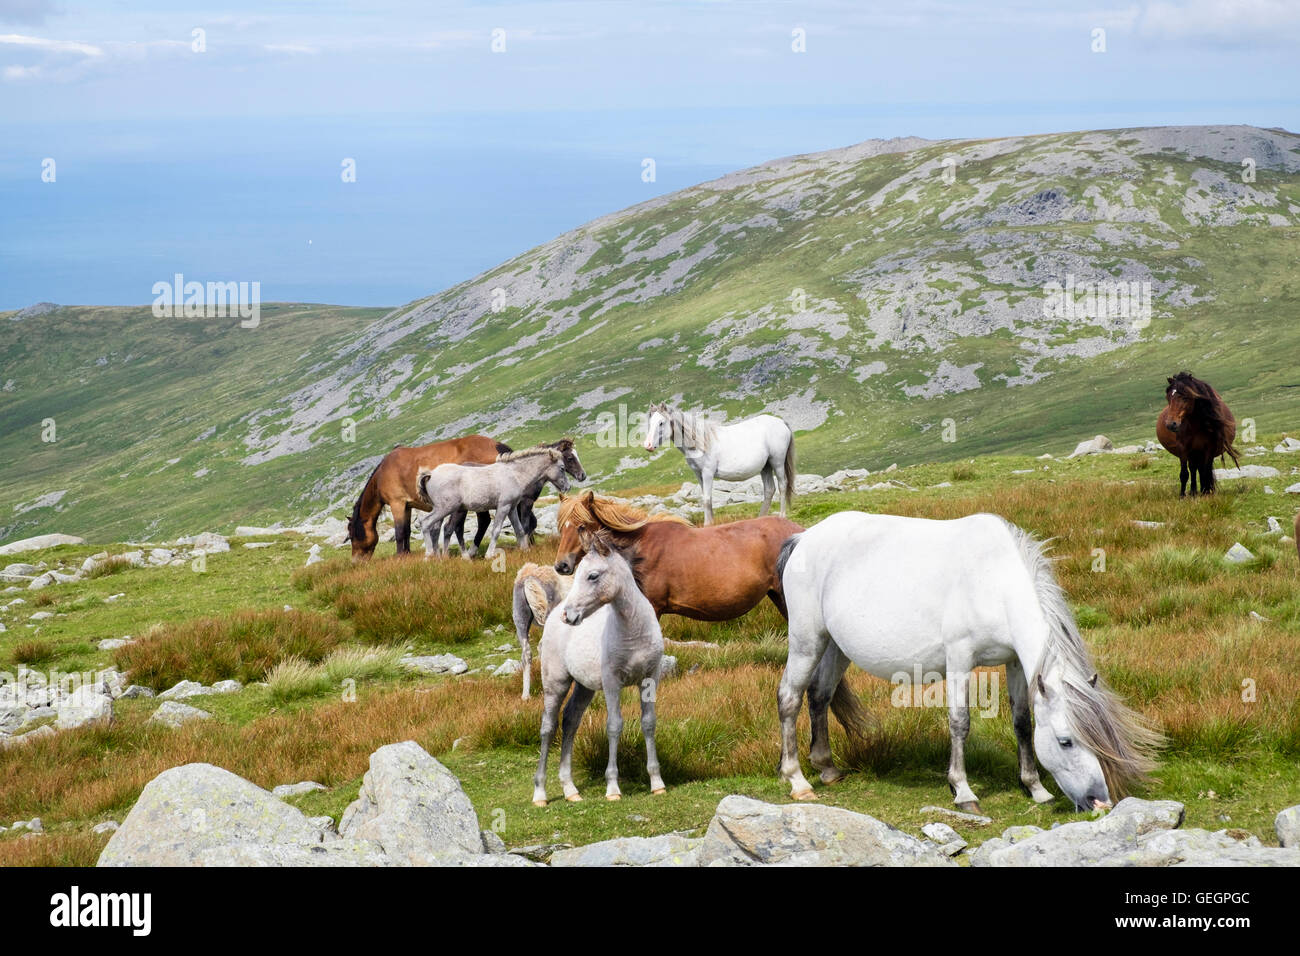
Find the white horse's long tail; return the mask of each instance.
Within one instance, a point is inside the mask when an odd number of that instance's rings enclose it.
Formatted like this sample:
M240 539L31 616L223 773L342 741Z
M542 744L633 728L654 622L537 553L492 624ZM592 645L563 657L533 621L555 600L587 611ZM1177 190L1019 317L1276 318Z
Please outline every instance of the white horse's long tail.
M1006 522L1032 580L1039 605L1048 624L1045 652L1032 673L1039 676L1050 663L1061 665L1066 691L1068 717L1076 736L1099 758L1111 795L1117 799L1129 792L1132 786L1145 781L1155 766L1154 754L1163 743L1163 737L1144 717L1130 709L1099 675L1083 640L1065 594L1058 581L1046 553L1048 545L1013 524ZM1031 685L1031 696L1037 689Z

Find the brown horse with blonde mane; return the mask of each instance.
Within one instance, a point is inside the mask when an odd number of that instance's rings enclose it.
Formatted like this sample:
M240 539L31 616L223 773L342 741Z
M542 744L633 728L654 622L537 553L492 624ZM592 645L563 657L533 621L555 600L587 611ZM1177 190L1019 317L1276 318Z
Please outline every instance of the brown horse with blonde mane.
M650 515L637 507L589 492L561 499L557 522L560 533L555 571L571 575L585 552L579 540L579 530L607 530L615 547L628 556L636 581L659 617L668 612L703 621L723 621L740 617L769 597L784 618L787 614L777 563L783 543L803 528L787 518L772 515L701 527L669 513ZM841 680L831 701L832 709L845 728L862 735L870 727L870 719L845 681Z
M1199 493L1212 494L1216 487L1213 465L1214 459L1229 456L1238 465L1238 453L1233 444L1236 432L1236 420L1224 401L1209 384L1185 371L1167 379L1166 397L1167 405L1159 414L1157 422L1157 437L1163 447L1180 460L1180 497L1186 496L1189 476L1192 496L1198 495L1198 475L1200 480Z
M420 469L432 469L444 463L467 463L492 464L498 456L512 450L509 446L482 435L472 435L413 447L398 446L388 453L371 474L353 510L348 526L353 559L372 557L379 541L376 524L385 504L392 510L397 554L410 554L411 509L427 511L428 505L421 495L418 485ZM490 515L478 514L479 529L475 541L476 547L488 527Z

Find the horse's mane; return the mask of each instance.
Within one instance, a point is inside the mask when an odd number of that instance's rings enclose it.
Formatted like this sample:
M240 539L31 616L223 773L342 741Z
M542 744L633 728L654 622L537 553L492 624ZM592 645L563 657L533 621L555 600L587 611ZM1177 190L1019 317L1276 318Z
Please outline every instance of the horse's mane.
M559 448L551 445L538 445L532 447L500 454L497 459L498 462L511 462L543 455L549 456L550 460L557 461L563 457L563 453ZM557 446L561 443L554 443Z
M1198 401L1193 406L1197 421L1205 431L1216 439L1223 449L1222 453L1233 458L1234 462L1238 462L1239 452L1227 438L1230 413L1226 404L1208 383L1197 378L1187 371L1182 371L1173 376L1166 388L1166 399L1176 387Z
M596 524L616 532L630 532L638 530L651 522L670 521L688 525L689 521L669 512L652 515L631 504L617 499L593 495L590 496L591 506L587 506L588 495L561 496L557 522L561 526L571 521L580 525Z
M1063 671L1067 719L1074 736L1097 757L1113 800L1127 795L1132 786L1147 780L1155 765L1154 753L1164 739L1142 716L1131 710L1097 673L1064 593L1057 580L1046 555L1050 542L1041 541L1007 521L1026 566L1034 578L1036 593L1049 625L1043 654L1034 673L1040 676L1051 664L1059 664Z
M657 409L667 416L673 428L681 434L681 447L707 451L717 438L717 426L703 417L682 410L665 402L651 407Z

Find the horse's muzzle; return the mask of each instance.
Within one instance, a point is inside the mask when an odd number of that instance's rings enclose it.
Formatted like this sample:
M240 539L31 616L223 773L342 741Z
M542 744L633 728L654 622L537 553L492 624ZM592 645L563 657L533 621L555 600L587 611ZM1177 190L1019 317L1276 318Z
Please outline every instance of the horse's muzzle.
M565 619L568 624L575 626L581 622L583 615L580 610L573 608L566 608L564 614Z
M1168 422L1167 427L1170 432L1176 433L1179 429L1179 422Z
M561 575L569 575L573 573L573 567L569 561L564 559L556 561L554 566L554 570Z

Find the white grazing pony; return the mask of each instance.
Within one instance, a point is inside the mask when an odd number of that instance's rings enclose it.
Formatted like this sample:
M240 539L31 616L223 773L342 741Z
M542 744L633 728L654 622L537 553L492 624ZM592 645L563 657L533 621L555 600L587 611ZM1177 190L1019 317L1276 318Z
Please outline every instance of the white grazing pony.
M800 769L795 724L807 691L812 723L810 759L825 783L840 778L830 755L826 705L850 662L883 679L921 671L945 674L951 741L949 784L961 809L979 809L966 777L963 746L969 730L968 689L972 668L1005 664L1023 788L1038 803L1054 799L1039 780L1034 753L1078 809L1103 809L1150 769L1159 737L1099 679L1040 541L996 515L980 514L947 521L843 511L827 518L785 543L778 565L788 610L790 651L778 694L782 752L780 774L798 800L815 796Z
M701 484L705 525L713 524L712 487L715 478L731 481L740 481L762 474L764 499L760 514L768 515L775 490L780 492L780 514L785 517L794 495L795 477L795 450L792 430L780 417L764 414L729 425L717 425L664 403L650 405L644 448L652 452L667 440L678 446Z
M620 800L616 751L623 724L620 697L621 688L634 685L640 689L642 730L645 739L651 791L657 796L665 793L655 747L656 699L665 644L653 606L637 587L631 567L610 542L607 531L588 532L579 531L580 542L586 553L576 568L568 597L548 615L539 648L543 697L540 758L534 781L533 805L546 806L546 761L562 703L571 686L573 691L564 709L559 776L567 801L582 800L572 780L571 761L574 739L582 718L597 689L604 691L609 748L606 799Z

